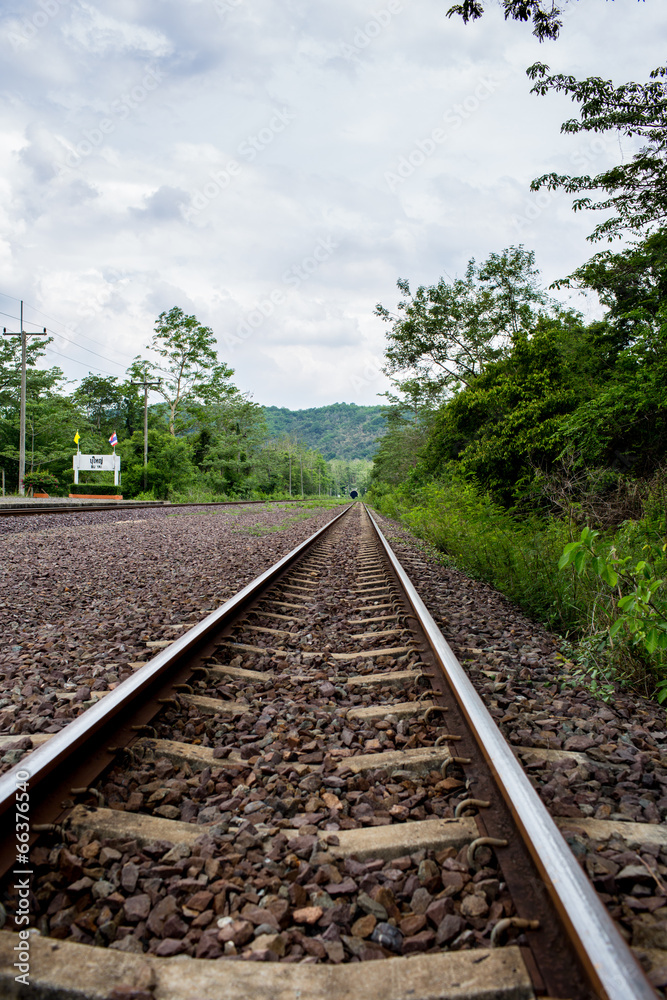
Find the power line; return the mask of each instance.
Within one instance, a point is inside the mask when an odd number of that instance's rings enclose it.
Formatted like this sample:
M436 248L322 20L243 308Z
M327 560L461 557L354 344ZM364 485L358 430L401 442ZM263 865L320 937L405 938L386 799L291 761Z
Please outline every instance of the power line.
M59 326L64 328L67 332L76 332L78 336L88 340L94 344L101 347L105 346L88 335L80 331L71 331L71 328L63 322L52 317L28 303L26 303L32 311L50 320ZM85 351L110 363L117 365L122 368L123 364L100 354L87 348L81 344L68 338L64 333L54 330L53 332L59 337L69 343ZM0 295L15 301L21 301L1 291ZM0 312L0 314L18 321L18 317L11 316L8 313ZM40 324L25 320L25 324L40 327Z
M90 365L90 363L78 360L54 350L51 346L46 346L45 351L85 367L89 367L89 370L92 370L100 374L108 375L114 378L118 378L118 375L95 367Z
M108 362L116 365L119 367L124 367L121 363L102 355L85 347L84 346L73 341L61 334L55 334L67 343L69 343L81 350L83 350L92 355Z

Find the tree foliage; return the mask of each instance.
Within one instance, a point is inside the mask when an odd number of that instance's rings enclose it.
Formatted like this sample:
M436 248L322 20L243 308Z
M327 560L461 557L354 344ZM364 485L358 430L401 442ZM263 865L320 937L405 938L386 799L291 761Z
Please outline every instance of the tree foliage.
M599 254L571 276L568 282L597 290L608 309L605 317L586 324L578 313L555 308L534 312L533 303L545 303L542 291L534 285L533 257L524 252L523 262L530 262L529 281L517 282L518 269L508 270L505 255L492 255L480 274L486 283L495 280L487 316L495 317L482 340L489 353L471 363L469 348L461 361L447 348L454 342L458 351L469 339L467 314L446 312L455 335L441 321L444 281L433 290L423 289L403 311L408 318L394 323L386 353L389 373L411 362L410 378L396 380L404 399L393 398L388 433L379 448L374 480L396 485L408 477L469 476L505 505L540 491L539 483L563 468L589 470L588 479L615 487L618 475L652 476L667 451L667 285L666 234L662 230L623 252ZM429 408L434 384L443 392L439 404ZM435 365L445 359L453 366L444 377ZM492 332L508 329L500 347ZM610 470L607 477L591 470ZM455 379L465 364L465 376Z
M601 252L575 270L571 275L554 283L554 287L573 287L593 290L599 297L616 329L623 332L625 344L640 316L644 319L651 317L655 319L667 300L667 230L661 229L619 253L607 250Z
M541 41L558 38L563 24L563 17L571 0L502 0L505 19L523 22L532 22L534 35ZM463 0L451 7L447 12L447 16L460 15L465 23L477 20L485 14L485 0Z
M26 472L34 472L43 466L59 477L72 463L72 441L78 417L76 407L63 394L65 379L60 368L45 369L38 367L49 341L30 337L27 344L26 386ZM18 483L20 424L21 338L13 337L0 340L0 465L4 468L8 484Z
M399 279L398 287L405 297L399 302L397 315L379 304L374 313L390 325L384 370L401 393L434 406L461 386L470 386L489 363L499 358L510 344L526 334L534 322L536 305L546 306L547 297L539 287L533 253L520 246L507 248L500 254L492 253L482 266L470 259L464 277L448 281L442 278L433 286L419 286L413 296L407 280Z
M177 306L168 311L161 313L155 324L155 330L151 343L147 349L157 353L162 360L157 362L137 357L129 371L133 380L162 380L158 391L164 398L169 408L169 433L175 437L178 418L183 409L203 404L209 404L235 395L238 391L229 381L234 373L227 365L218 361L213 330L199 323L195 315L188 316Z
M88 419L100 434L108 437L113 430L119 433L123 430L130 435L143 424L143 394L129 381L122 382L115 376L106 377L90 373L80 381L72 396L73 401L81 408Z
M310 448L319 451L327 459L339 459L372 458L377 448L377 440L384 431L383 406L362 406L352 403L336 403L302 410L291 410L285 407L265 407L264 413L270 434L277 438L288 435L294 436Z
M548 466L563 448L556 435L563 417L575 410L581 398L590 394L593 374L589 369L586 332L575 314L565 314L560 317L539 320L531 336L519 340L505 356L490 364L474 383L458 393L436 414L425 451L425 471L436 474L453 462L463 475L472 476L499 499L511 503L518 487L525 486L536 467ZM576 387L572 378L572 368L578 368L579 374Z
M593 77L580 81L566 74L549 75L549 67L537 62L526 72L535 82L531 92L544 95L550 91L564 93L580 105L580 117L566 121L560 130L567 134L593 132L600 133L614 131L627 138L641 141L643 145L628 163L616 165L595 175L570 176L551 172L533 180L531 190L562 188L565 192L578 195L573 204L574 210L612 210L615 214L596 226L589 240L612 239L626 232L645 234L664 225L667 215L667 93L665 82L667 67L659 67L651 73L650 82L645 84L627 83L614 88L613 81ZM601 196L593 198L587 192L601 192Z

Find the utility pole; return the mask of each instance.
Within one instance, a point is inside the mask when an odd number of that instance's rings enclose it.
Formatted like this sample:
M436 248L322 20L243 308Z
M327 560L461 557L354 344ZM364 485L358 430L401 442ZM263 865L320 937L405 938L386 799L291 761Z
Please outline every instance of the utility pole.
M21 336L21 384L20 407L20 430L19 453L19 477L18 490L20 497L25 495L24 479L25 471L25 433L26 411L26 374L27 352L27 336L44 336L48 333L45 327L41 332L30 333L25 331L23 327L23 300L20 302L20 324L21 328L19 332L10 332L3 328L3 336Z
M144 472L143 483L144 493L147 489L147 475L148 453L148 424L147 420L148 390L151 388L159 388L163 379L159 379L155 382L149 382L145 378L143 382L131 382L130 385L144 387Z

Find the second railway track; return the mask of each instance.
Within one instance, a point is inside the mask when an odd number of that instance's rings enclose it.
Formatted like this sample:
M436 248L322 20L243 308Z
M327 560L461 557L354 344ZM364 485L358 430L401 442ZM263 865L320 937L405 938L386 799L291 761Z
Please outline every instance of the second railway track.
M10 918L22 912L15 834L4 844L6 902L11 928L0 933L1 995L143 1000L351 999L386 1000L578 998L645 999L655 994L364 507L357 504L179 640L0 779L0 803L13 830L16 784L29 776L34 841L30 855L29 925L37 931L22 939ZM32 985L18 984L14 964L23 946Z

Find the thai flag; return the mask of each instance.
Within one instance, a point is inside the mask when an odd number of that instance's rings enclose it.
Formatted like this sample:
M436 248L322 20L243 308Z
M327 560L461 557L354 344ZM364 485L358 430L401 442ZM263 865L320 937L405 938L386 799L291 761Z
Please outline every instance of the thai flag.
M115 431L114 431L109 439L109 442L114 448L118 442L117 436Z

